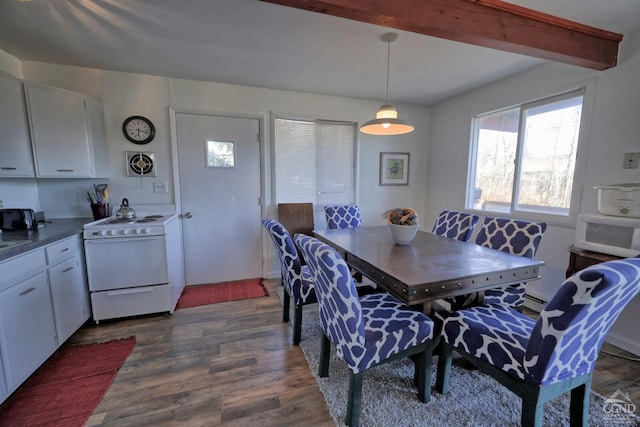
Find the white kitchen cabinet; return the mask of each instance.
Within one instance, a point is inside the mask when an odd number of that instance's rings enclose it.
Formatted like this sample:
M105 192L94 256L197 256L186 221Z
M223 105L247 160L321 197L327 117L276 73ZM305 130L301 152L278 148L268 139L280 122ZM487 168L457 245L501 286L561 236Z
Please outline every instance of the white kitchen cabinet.
M34 177L34 171L32 153L24 99L21 81L4 74L0 73L0 177Z
M31 276L26 278L0 292L0 326L2 330L0 336L3 353L2 357L6 372L7 385L10 392L14 390L36 370L55 350L57 346L51 297L46 271L40 271Z
M5 377L2 359L3 348L3 344L1 338L0 341L0 402L4 401L8 395L8 390L6 382Z
M46 248L50 289L52 298L58 346L61 345L91 317L88 289L84 267L80 236L76 235L51 245Z
M25 82L25 89L36 172L36 177L51 178L99 178L108 176L107 152L101 104L83 94L61 89Z

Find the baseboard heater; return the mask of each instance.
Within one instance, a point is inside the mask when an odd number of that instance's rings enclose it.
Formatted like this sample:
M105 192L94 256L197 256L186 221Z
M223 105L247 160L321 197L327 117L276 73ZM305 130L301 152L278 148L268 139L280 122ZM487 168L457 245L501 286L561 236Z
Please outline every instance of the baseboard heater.
M541 299L530 295L529 294L525 294L525 300L524 305L528 308L534 310L538 312L542 311L547 302L547 301Z

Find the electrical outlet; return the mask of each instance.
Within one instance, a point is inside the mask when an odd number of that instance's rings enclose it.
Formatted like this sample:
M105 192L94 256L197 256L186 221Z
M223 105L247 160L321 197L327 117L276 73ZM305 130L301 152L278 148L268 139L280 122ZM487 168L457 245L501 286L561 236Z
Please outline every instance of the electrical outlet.
M168 188L167 181L154 181L153 184L153 189L155 193L166 193L168 192Z
M640 152L635 152L631 153L625 153L624 157L624 161L623 168L626 169L633 169L638 168L640 160Z

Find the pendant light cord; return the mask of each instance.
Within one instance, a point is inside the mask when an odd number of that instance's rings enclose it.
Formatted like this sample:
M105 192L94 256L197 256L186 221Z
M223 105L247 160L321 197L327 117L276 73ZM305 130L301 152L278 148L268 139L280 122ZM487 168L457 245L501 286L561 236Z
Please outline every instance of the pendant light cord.
M388 52L387 59L387 68L386 85L385 104L388 104L389 82L389 78L390 62L390 51L391 41L387 41Z

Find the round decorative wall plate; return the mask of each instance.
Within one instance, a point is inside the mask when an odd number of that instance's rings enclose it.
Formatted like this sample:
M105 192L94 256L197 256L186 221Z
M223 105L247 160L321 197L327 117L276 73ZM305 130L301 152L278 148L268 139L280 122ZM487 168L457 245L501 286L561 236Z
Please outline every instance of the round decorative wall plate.
M156 176L154 164L155 162L155 153L146 152L126 152L127 170L127 176Z

